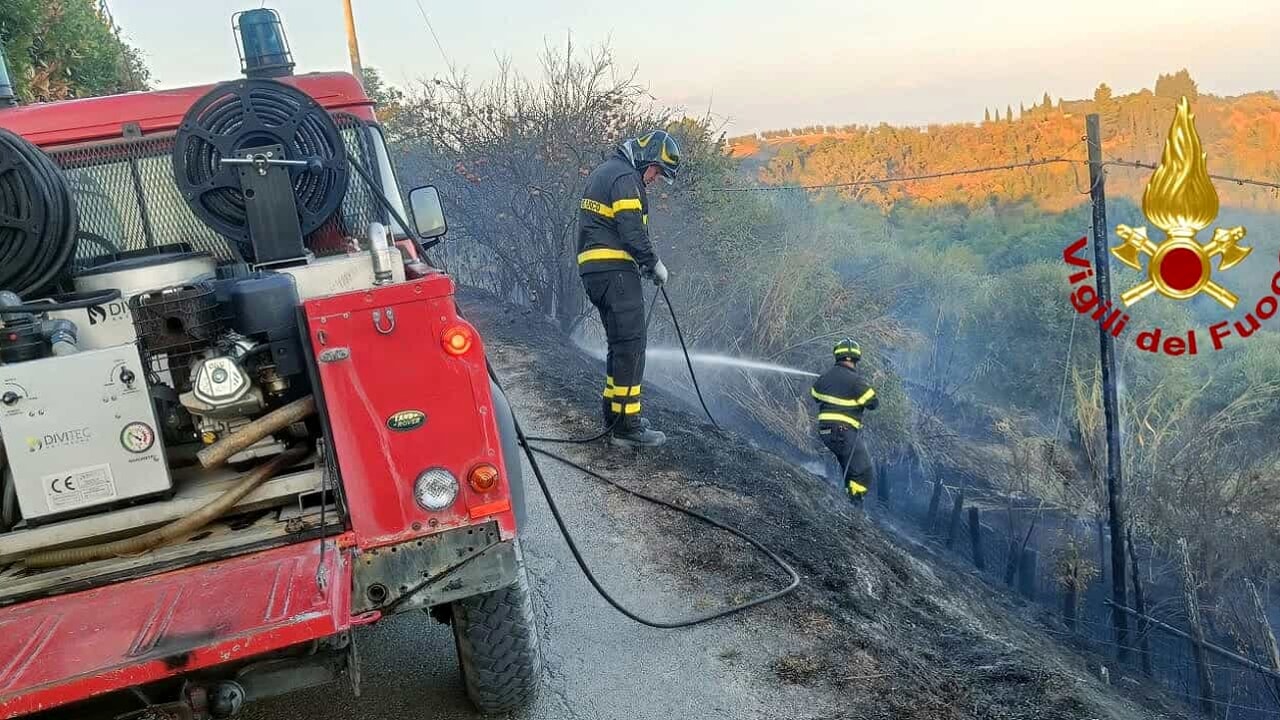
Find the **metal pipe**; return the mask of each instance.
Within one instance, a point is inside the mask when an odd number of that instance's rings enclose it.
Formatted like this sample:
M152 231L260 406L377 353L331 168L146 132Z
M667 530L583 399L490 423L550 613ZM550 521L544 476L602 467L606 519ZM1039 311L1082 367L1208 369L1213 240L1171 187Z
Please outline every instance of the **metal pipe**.
M374 275L374 284L379 286L391 283L394 279L388 255L389 247L387 240L387 227L380 222L372 222L369 227L370 243L370 251Z
M307 417L316 411L314 396L309 395L273 411L253 421L234 434L227 436L199 452L198 457L202 466L206 468L212 468L223 464L236 454L265 437Z
M78 327L73 321L66 319L52 319L42 321L40 327L42 335L49 341L53 355L60 356L74 354L79 351L78 344Z

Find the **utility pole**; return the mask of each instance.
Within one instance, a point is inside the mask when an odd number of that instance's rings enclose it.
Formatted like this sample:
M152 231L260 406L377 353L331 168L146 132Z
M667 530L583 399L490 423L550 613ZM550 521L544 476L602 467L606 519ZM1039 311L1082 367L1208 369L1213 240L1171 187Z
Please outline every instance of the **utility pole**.
M364 78L355 25L352 0L343 0L348 44L352 73L363 88Z
M1112 335L1100 326L1100 353L1107 452L1107 478L1111 552L1111 566L1112 602L1119 607L1127 607L1126 579L1125 528L1123 512L1123 487L1121 445L1119 426L1115 353ZM1096 288L1099 304L1111 300L1108 250L1108 229L1105 210L1105 193L1102 160L1099 114L1088 114L1086 120L1095 269ZM1129 654L1128 618L1124 612L1114 609L1113 614L1119 660L1127 663Z

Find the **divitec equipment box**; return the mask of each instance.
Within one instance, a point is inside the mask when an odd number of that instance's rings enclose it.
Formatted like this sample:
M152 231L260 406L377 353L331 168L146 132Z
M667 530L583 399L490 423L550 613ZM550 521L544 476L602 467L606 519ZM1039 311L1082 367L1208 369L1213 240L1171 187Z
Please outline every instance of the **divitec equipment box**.
M34 524L65 516L86 514L169 491L172 485L139 352L132 344L0 366L0 427L23 519Z

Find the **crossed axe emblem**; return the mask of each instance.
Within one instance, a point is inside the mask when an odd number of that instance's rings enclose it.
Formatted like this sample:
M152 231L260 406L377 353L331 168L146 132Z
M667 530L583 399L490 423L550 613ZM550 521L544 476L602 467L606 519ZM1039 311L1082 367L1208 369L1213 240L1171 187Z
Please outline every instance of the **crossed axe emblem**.
M1249 255L1253 247L1240 247L1236 244L1245 237L1246 229L1238 226L1230 229L1215 228L1212 239L1206 245L1195 241L1195 231L1181 228L1173 230L1165 242L1157 243L1148 238L1146 227L1131 228L1120 224L1115 230L1124 243L1110 249L1112 254L1125 264L1137 270L1143 270L1139 260L1142 254L1149 256L1147 271L1148 279L1122 293L1120 298L1127 307L1156 291L1172 299L1186 299L1203 292L1229 309L1233 309L1239 300L1237 295L1211 279L1211 258L1221 256L1218 270L1226 270L1236 265Z

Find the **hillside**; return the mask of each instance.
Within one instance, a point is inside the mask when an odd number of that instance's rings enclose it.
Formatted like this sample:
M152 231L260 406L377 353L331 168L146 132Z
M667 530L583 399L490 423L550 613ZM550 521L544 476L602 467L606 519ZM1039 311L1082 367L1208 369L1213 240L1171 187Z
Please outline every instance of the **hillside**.
M1104 158L1156 162L1159 157L1178 96L1188 95L1212 174L1280 180L1280 98L1270 92L1226 98L1199 94L1190 76L1163 76L1154 89L1114 98L1104 83L1090 100L1051 102L1049 97L1014 116L1011 107L980 123L933 125L922 128L881 126L809 127L730 139L730 154L739 159L758 158L759 168L752 173L765 184L828 184L882 177L944 172L980 166L998 166L1059 157L1083 160L1087 155L1083 142L1085 114L1098 112L1102 120ZM842 191L847 195L885 207L901 201L979 205L991 201L1032 201L1046 211L1062 211L1084 203L1088 180L1083 166L1059 165ZM1280 202L1275 193L1220 181L1218 189L1223 205L1249 209L1277 209ZM1107 191L1110 197L1139 197L1150 171L1113 166L1109 171Z
M699 510L748 530L794 565L804 578L801 590L786 599L712 625L705 631L717 633L710 648L724 664L758 668L750 693L775 696L801 688L814 695L814 706L786 711L785 718L989 719L1174 718L1181 714L1143 701L1160 696L1127 681L1134 694L1127 698L1097 680L1089 660L1063 648L1036 622L1033 610L1009 600L975 576L959 570L850 510L836 491L823 480L757 448L747 436L718 431L688 411L685 401L649 384L645 414L670 435L666 446L643 454L623 453L604 444L555 447L576 461L631 486ZM688 519L657 510L610 490L600 501L595 481L582 477L583 486L561 501L577 503L588 515L604 513L603 526L616 528L617 540L585 548L607 584L629 602L661 596L663 618L703 611L778 587L785 579L742 545ZM466 316L479 327L528 430L559 436L584 436L596 431L600 369L551 324L484 294L463 293ZM636 556L620 557L610 548L642 547ZM612 655L618 663L639 649L623 648ZM627 621L611 613L591 625ZM727 700L706 696L705 707L721 707ZM742 643L741 636L770 637L774 639ZM596 521L574 514L572 523Z

